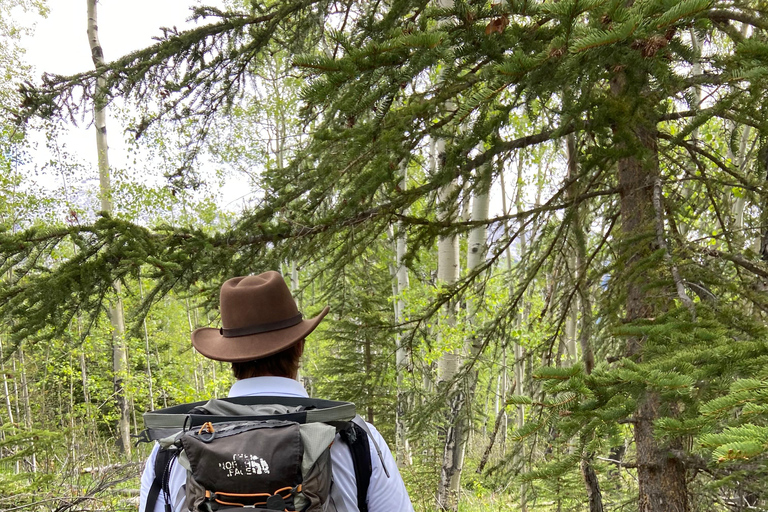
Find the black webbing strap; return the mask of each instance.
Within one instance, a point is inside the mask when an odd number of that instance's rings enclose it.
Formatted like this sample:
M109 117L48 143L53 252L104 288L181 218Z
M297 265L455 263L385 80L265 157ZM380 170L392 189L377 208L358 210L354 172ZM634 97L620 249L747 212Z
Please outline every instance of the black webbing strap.
M349 448L351 453L357 487L357 494L358 508L360 512L367 512L367 496L372 470L372 465L369 442L367 434L363 428L353 422L349 422L349 426L339 432L342 439Z
M165 508L166 512L170 512L171 508L170 503L168 503L168 486L167 482L170 477L170 468L172 460L176 455L175 451L164 449L159 449L156 455L154 466L154 477L147 498L145 508L142 512L154 512L156 503L159 497L160 491L163 490L166 492L166 501Z

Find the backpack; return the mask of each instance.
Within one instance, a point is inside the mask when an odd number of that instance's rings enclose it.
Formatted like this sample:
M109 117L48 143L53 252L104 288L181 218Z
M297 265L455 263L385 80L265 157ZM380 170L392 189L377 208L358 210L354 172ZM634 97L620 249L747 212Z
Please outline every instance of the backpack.
M153 511L162 489L166 498L165 511L171 512L169 484L171 470L174 464L181 464L187 471L185 490L185 510L192 512L235 511L246 507L256 511L339 512L347 511L339 497L334 498L331 468L330 448L338 433L351 452L357 484L357 505L360 512L367 512L367 491L372 469L369 445L370 438L381 459L381 452L370 436L366 423L356 413L353 403L295 397L244 396L186 404L144 413L145 428L138 442L158 441L160 445L155 461L155 477L147 498L146 511Z

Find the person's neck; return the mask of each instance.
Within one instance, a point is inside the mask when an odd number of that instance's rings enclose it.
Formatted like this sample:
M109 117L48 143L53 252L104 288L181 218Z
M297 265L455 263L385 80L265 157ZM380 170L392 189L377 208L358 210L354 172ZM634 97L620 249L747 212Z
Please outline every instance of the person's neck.
M284 378L292 380L299 381L298 380L297 376L276 375L272 374L258 374L260 375L255 375L241 378L236 380L245 380L250 378L269 377L275 377Z

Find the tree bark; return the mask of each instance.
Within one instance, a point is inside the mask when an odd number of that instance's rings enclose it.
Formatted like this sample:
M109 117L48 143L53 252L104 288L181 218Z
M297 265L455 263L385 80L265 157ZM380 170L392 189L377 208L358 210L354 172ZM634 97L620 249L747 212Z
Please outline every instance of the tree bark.
M474 399L478 376L477 370L473 368L466 373L461 382L456 383L459 387L454 395L451 410L453 421L452 439L447 440L444 451L444 469L449 463L453 470L451 474L450 493L455 496L459 495L466 448L472 425L472 406ZM477 190L472 200L471 221L485 221L488 217L490 180L488 174L488 166L481 166L478 170L478 183ZM484 262L487 250L486 241L486 225L480 224L473 228L469 234L467 253L467 272L471 273ZM474 285L474 295L470 294L467 300L467 322L472 331L476 331L478 326L477 311L480 286ZM482 349L483 341L473 334L465 337L463 351L468 357L467 361L472 365ZM457 510L458 503L452 510ZM462 357L459 364L464 362Z
M396 335L396 380L397 386L396 409L396 459L399 468L412 463L410 449L405 422L405 415L408 407L405 383L405 375L409 367L409 349L403 345L403 338L399 331ZM397 232L395 238L395 244L396 262L394 270L395 324L399 326L404 322L405 318L404 312L405 302L402 295L409 287L409 281L408 270L404 263L407 246L405 226L401 221L397 226ZM401 171L400 188L404 193L407 188L407 174L408 162L405 158L400 166Z
M11 395L8 383L9 374L5 369L5 362L2 340L0 336L0 373L2 373L3 388L4 396L4 401L8 418L8 423L11 428L7 430L10 435L15 435L14 416L13 407L11 399ZM0 430L0 439L5 439L5 430ZM0 425L6 424L5 423L0 416Z
M24 407L24 423L25 429L30 430L33 428L33 421L29 391L24 353L23 349L19 347L18 352L20 368L21 388L23 405ZM33 450L30 457L27 461L33 474L37 472L37 465L36 454ZM63 407L59 406L59 410L62 411Z
M118 427L119 435L118 446L123 453L129 456L131 451L130 428L130 416L124 386L127 369L127 352L125 342L125 327L120 282L114 282L113 287L117 298L108 306L108 314L112 328L113 358L113 372L116 407L119 413ZM100 184L101 211L111 213L113 209L111 195L110 172L108 154L106 119L106 84L104 78L98 77L94 98L94 124L96 131L96 138ZM87 0L88 27L87 32L93 62L97 70L104 66L103 51L99 41L98 30L97 0Z
M460 406L462 399L462 390L453 388L462 360L460 350L454 349L443 354L438 361L438 388L452 395L444 429L444 443L443 458L437 496L437 502L439 510L449 510L454 511L458 509L458 487L461 469L460 462L461 439L463 434L463 425L459 420ZM439 284L449 286L458 281L460 268L458 235L441 235L438 240L438 264L437 279ZM439 190L438 199L440 211L439 217L443 221L449 220L453 206L448 203L454 195L457 184L453 181ZM456 304L451 300L440 317L440 322L446 327L439 330L438 339L441 344L442 332L453 328L456 323ZM445 139L438 139L435 144L438 165L445 165Z
M373 359L371 341L369 337L365 336L363 341L364 347L364 356L365 386L367 403L366 412L366 421L370 423L374 423L374 414L373 399L374 395L373 374Z
M618 149L627 153L618 163L618 177L621 206L622 232L625 241L621 246L621 255L627 269L631 269L656 250L656 216L653 201L654 185L660 174L658 158L656 127L651 109L647 108L643 114L635 113L631 116L633 124L627 124L625 119L615 119L614 135ZM673 512L689 512L685 465L681 459L670 454L677 447L679 441L670 441L669 446L661 446L654 436L653 422L660 417L661 398L657 392L647 389L639 399L639 405L634 418L634 427L637 456L640 512L654 512L662 510ZM626 321L654 318L665 309L664 300L650 294L646 289L648 275L630 277L627 282ZM611 94L623 105L642 110L638 86L646 79L643 75L630 77L623 71L617 71L611 81ZM644 337L632 336L627 339L626 356L639 361L643 359ZM633 80L631 89L626 85ZM646 120L643 125L638 119Z
M148 384L148 395L150 411L154 411L154 401L153 378L151 364L151 356L149 336L146 315L142 321L142 322L145 339L145 354L146 372ZM141 275L139 275L139 285L140 297L142 301L144 300L143 287L141 279Z

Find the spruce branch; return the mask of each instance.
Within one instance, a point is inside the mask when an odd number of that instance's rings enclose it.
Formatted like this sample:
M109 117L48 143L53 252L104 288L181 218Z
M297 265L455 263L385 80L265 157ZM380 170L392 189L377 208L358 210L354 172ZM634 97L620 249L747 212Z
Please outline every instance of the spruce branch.
M763 17L755 16L749 13L723 9L714 9L706 12L701 16L708 18L713 21L717 22L736 21L759 29L768 31L768 21L765 20L763 12ZM760 11L755 10L757 14Z
M764 193L764 188L761 183L755 182L740 174L738 168L728 164L709 151L692 142L678 140L678 138L662 132L658 132L659 139L670 141L677 145L682 147L691 154L692 157L698 162L697 155L703 156L714 164L724 172L736 179L740 187L760 194ZM698 167L702 170L702 165Z
M705 248L692 244L688 247L696 251L713 257L730 261L743 268L758 276L768 279L768 269L763 268L758 264L750 261L739 255L717 250L712 248Z
M465 166L466 169L475 169L487 163L493 157L510 151L540 144L547 141L555 139L574 132L577 128L575 122L567 125L552 129L544 130L538 133L517 138L510 141L499 142L492 147L467 162Z
M715 117L734 122L734 123L746 125L758 129L762 129L764 124L753 118L747 116L741 115L734 111L717 106L702 109L671 112L663 114L659 117L659 121L672 121L694 117L705 116L708 118Z
M194 18L217 17L221 21L181 32L166 29L165 34L158 42L146 48L133 52L93 70L69 76L45 74L40 88L28 83L21 86L22 105L15 115L18 124L37 116L45 118L59 117L68 119L73 123L88 110L91 101L98 93L97 79L102 76L109 92L104 99L106 106L118 96L141 103L160 99L160 111L152 116L144 118L135 130L137 138L152 124L165 117L177 120L196 117L207 119L216 112L229 107L243 86L249 66L286 21L321 0L297 0L299 1L273 4L268 12L260 15L246 15L207 9L196 9Z

